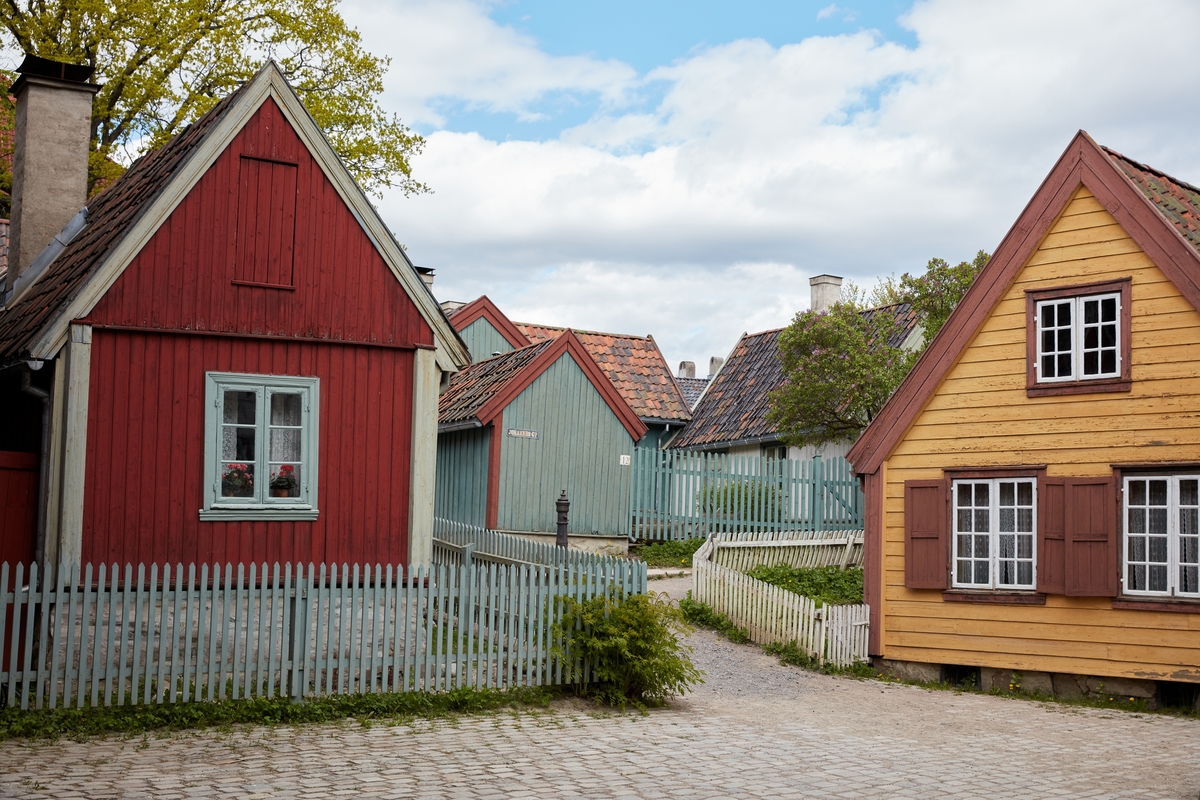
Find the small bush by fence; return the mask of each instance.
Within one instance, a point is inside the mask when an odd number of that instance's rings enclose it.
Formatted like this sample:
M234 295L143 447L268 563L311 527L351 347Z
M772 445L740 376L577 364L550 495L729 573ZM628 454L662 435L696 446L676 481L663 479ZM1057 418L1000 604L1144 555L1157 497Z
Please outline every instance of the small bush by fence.
M735 554L728 560L751 568L774 556L777 563L786 563L785 557L822 551L815 548L806 551L804 546L781 546L779 539L739 539L730 535L717 535L706 542L693 557L693 598L747 631L752 641L759 644L796 644L802 651L822 664L845 667L867 659L869 611L865 604L819 606L814 600L766 583L714 560L722 552ZM840 557L847 546L843 543L824 552ZM819 563L803 566L826 566Z

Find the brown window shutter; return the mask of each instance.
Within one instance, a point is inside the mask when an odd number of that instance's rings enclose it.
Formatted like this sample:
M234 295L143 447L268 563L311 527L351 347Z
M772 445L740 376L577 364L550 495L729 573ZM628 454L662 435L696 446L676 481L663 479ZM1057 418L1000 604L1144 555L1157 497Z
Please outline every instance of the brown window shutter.
M1066 594L1066 542L1065 516L1066 506L1066 479L1043 476L1038 481L1038 541L1036 557L1037 580L1036 588L1040 593Z
M1116 476L1100 478L1073 478L1066 481L1065 546L1066 554L1065 587L1067 596L1116 596L1118 592L1118 561L1116 485Z
M234 277L236 281L273 286L292 286L298 167L294 165L242 156L239 163L239 199Z
M905 482L904 506L905 532L905 587L916 589L946 589L948 585L948 566L949 548L947 490L945 481L918 480Z

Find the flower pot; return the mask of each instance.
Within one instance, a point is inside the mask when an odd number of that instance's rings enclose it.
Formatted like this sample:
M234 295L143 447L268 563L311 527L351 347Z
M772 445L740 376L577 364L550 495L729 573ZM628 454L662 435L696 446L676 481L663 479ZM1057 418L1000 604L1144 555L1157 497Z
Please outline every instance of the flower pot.
M291 489L287 488L272 487L270 490L271 497L284 498L289 497Z

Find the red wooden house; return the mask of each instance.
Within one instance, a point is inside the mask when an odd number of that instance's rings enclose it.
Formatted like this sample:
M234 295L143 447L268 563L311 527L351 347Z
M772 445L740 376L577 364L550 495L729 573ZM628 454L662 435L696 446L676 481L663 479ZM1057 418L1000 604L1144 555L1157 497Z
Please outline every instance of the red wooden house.
M0 399L6 411L0 447L35 451L40 479L35 512L19 543L6 528L9 552L68 562L425 562L430 557L439 388L444 374L469 362L467 352L417 273L273 63L162 148L144 157L83 209L80 195L68 214L37 211L38 174L24 175L26 220L21 217L22 176L15 181L13 266L0 321ZM34 115L33 93L55 98L91 97L91 86L64 70L57 78L40 77L35 64L14 89ZM36 120L31 115L27 142L18 141L18 162L38 163ZM50 248L28 243L53 218L52 235L71 219Z

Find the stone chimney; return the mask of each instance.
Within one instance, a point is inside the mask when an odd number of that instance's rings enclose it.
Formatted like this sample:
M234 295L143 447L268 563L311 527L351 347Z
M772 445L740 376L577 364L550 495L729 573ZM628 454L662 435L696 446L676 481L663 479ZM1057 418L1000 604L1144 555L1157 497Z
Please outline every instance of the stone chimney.
M716 356L710 357L708 377L711 378L720 370L724 363L724 358Z
M821 274L810 278L810 309L821 313L840 300L843 277Z
M415 266L414 268L427 288L432 289L435 277L435 272L433 268Z
M681 361L679 367L677 377L682 378L695 378L695 363L691 361Z
M28 55L16 71L21 74L9 90L16 100L12 181L11 224L8 257L7 289L11 289L20 275L86 203L93 95L102 87L87 82L94 71L91 67L66 64Z

